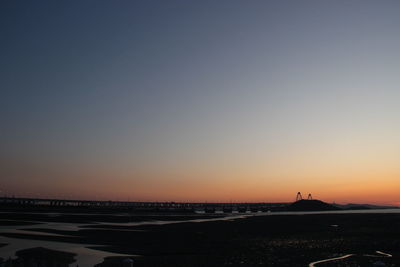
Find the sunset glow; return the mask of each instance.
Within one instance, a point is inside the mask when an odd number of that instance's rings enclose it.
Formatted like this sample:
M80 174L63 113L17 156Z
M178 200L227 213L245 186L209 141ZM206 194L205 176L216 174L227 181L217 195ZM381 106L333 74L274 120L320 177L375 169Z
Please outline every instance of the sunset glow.
M298 191L328 202L400 205L400 52L400 2L386 1L276 1L256 1L244 6L238 1L202 1L187 3L172 1L125 1L113 6L111 1L88 1L71 3L67 11L59 5L27 3L23 6L11 1L0 12L3 40L1 44L1 78L0 187L1 195L50 198L146 201L212 202L293 202Z

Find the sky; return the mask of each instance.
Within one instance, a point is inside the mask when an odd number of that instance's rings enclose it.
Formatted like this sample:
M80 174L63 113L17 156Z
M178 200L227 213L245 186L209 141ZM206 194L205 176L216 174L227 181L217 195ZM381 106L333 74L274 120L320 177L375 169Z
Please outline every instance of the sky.
M395 0L281 1L183 1L123 1L9 1L0 2L0 195L51 198L146 201L219 202L293 202L298 191L328 202L347 203L372 203L400 205L400 52L400 2Z

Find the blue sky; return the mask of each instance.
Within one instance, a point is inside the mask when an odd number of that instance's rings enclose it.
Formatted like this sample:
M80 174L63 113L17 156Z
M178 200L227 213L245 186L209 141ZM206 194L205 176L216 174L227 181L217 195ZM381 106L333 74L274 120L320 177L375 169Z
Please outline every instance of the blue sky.
M88 188L99 187L99 198L183 199L203 200L204 192L213 187L215 192L208 197L214 200L251 199L255 187L280 193L279 198L284 199L294 190L290 185L318 190L332 185L332 180L370 181L373 185L383 176L387 185L382 191L400 187L393 179L398 178L399 142L400 127L398 123L400 92L399 88L400 3L395 1L105 1L5 1L0 4L1 41L0 46L0 83L1 139L2 191L15 194L63 195L78 198L93 197L88 189L82 191L74 185L81 180ZM328 198L341 195L337 192L320 190ZM248 191L238 193L240 185L250 185ZM165 194L161 188L167 184L170 188L171 194ZM260 191L254 200L268 200ZM398 201L392 196L385 201ZM359 193L360 200L368 193ZM376 166L367 172L366 166ZM132 192L122 189L132 186Z

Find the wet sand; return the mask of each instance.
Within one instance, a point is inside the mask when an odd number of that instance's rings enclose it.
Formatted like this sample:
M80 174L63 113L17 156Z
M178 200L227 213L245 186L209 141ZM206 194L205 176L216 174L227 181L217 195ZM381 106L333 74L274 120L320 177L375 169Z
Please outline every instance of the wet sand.
M27 222L26 224L32 224L28 222L35 222L39 221L46 222L60 222L67 223L90 224L98 222L123 223L149 221L167 221L186 220L204 218L202 219L222 217L227 216L223 214L213 214L209 215L205 214L143 214L136 214L134 215L126 213L95 214L85 213L75 213L71 214L58 212L46 213L24 212L0 212L0 226L2 221L4 221L15 225Z
M400 214L386 214L313 214L297 216L290 215L270 216L251 216L247 218L225 221L211 221L198 223L192 222L158 225L142 225L134 226L113 224L120 222L120 218L116 218L111 224L106 224L113 219L109 218L97 229L92 228L86 217L79 221L89 223L85 228L81 228L77 231L40 229L40 231L57 234L66 236L37 235L17 233L6 233L1 235L14 238L22 238L99 245L96 249L112 252L131 255L143 255L135 259L135 266L280 266L308 266L309 263L325 259L339 257L349 254L356 255L341 262L342 266L354 266L360 263L371 264L375 261L379 260L391 266L400 266ZM382 251L394 257L364 257L365 254L375 254L375 251ZM337 266L338 262L326 262L315 266ZM100 267L117 265L106 260ZM158 219L166 219L162 216L157 216Z

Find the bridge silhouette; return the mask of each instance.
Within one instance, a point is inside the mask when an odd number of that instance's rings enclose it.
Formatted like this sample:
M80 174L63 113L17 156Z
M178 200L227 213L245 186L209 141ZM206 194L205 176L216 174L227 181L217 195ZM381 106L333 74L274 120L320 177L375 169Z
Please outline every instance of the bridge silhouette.
M194 212L217 213L228 213L263 212L281 210L288 206L291 203L215 203L163 202L142 202L120 201L106 201L84 200L49 199L42 198L0 197L0 205L6 207L29 208L33 210L41 208L54 208L79 209L86 210L84 209L126 210L140 212L150 211L181 212Z
M296 196L296 201L304 200L302 196L301 192L298 192ZM313 200L313 198L311 194L312 193L309 193L307 199L308 200Z

